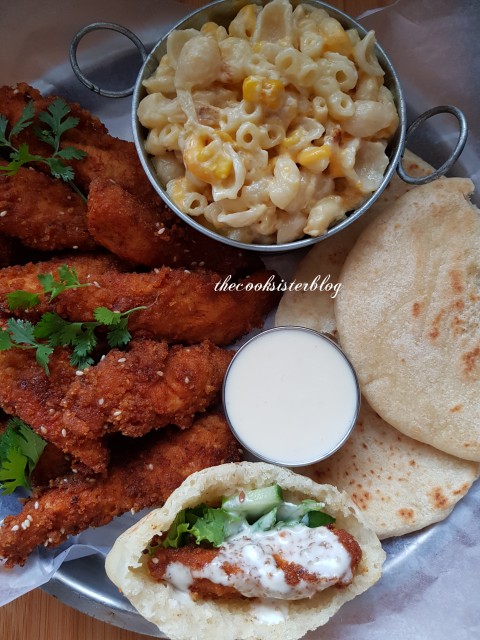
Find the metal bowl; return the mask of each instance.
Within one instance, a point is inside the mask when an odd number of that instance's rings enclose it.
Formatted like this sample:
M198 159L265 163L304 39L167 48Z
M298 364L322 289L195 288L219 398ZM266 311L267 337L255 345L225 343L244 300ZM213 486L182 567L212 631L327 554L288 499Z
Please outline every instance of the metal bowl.
M341 231L363 215L380 196L397 170L401 178L412 185L423 184L443 175L452 167L461 153L465 144L468 130L464 114L457 108L450 105L436 107L419 116L407 130L405 99L398 76L384 49L377 42L375 50L379 62L385 73L384 79L385 85L392 92L399 118L399 125L386 150L389 159L389 163L380 186L357 208L319 237L306 237L286 243L269 245L239 242L207 228L188 215L182 212L170 198L155 171L151 157L145 150L146 129L140 124L137 114L139 103L147 94L142 82L155 72L162 57L166 52L167 38L173 30L194 28L199 30L204 23L212 21L227 27L241 8L248 4L267 5L269 0L218 0L189 14L163 36L148 55L136 35L116 23L94 23L80 30L72 40L70 55L72 67L79 80L90 89L107 97L123 97L133 92L132 113L132 126L135 144L142 165L152 185L163 200L180 218L200 232L214 239L241 249L267 253L277 253L308 247ZM142 54L144 62L133 88L118 92L106 91L90 82L79 69L76 57L76 49L83 36L91 31L106 28L121 32L132 40ZM405 173L401 164L408 138L422 122L434 115L445 112L453 114L459 121L460 133L456 147L447 161L430 175L422 178L414 178ZM355 20L341 11L319 0L290 0L292 5L305 4L324 9L347 29L355 28L363 37L368 31Z

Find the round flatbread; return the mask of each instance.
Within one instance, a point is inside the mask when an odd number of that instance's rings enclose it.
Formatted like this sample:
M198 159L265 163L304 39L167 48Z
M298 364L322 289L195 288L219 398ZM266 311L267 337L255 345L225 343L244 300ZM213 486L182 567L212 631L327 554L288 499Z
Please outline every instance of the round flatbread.
M315 290L287 291L282 297L275 318L275 326L295 325L306 327L336 336L337 332L334 310L335 289L327 289L328 284L339 285L340 281L340 273L347 256L361 232L380 214L385 211L401 196L414 187L394 175L389 184L374 205L358 220L347 228L324 241L316 244L299 264L294 275L294 280L298 283L313 283L316 277L318 286ZM433 171L433 167L411 152L406 149L403 165L407 173L416 177L427 176ZM323 290L319 289L323 281Z
M480 211L467 200L474 184L468 179L452 178L433 182L406 193L361 234L346 261L341 276L343 286L334 302L340 342L357 372L363 393L374 410L386 421L407 435L461 458L480 461Z
M348 440L339 451L326 460L301 470L317 482L331 484L347 492L361 510L380 539L407 534L446 518L458 501L466 494L479 472L479 463L462 460L405 436L384 421L363 401L357 423Z
M372 586L380 577L385 554L375 534L365 524L361 513L347 495L328 485L320 485L307 478L282 468L262 463L244 462L213 467L191 475L170 497L162 509L155 510L121 536L115 543L106 560L107 574L145 618L157 625L171 640L294 640L323 624L345 603ZM352 583L348 587L340 589L332 587L316 594L311 598L281 603L284 619L268 622L258 616L256 599L220 599L212 601L193 601L184 594L182 598L171 586L153 580L145 567L146 557L142 552L155 534L168 530L178 512L187 507L197 506L201 503L218 504L222 496L237 493L242 490L264 487L277 483L283 488L285 500L299 501L309 498L326 503L325 511L336 517L336 527L344 529L353 535L361 547L363 556Z

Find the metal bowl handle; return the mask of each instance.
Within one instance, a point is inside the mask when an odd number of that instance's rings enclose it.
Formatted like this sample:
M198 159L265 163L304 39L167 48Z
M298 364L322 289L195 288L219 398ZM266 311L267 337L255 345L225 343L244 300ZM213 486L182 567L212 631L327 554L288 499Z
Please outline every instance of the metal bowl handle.
M468 126L464 113L458 108L451 105L444 105L435 107L423 113L415 119L413 123L408 127L405 138L404 151L409 138L423 122L435 115L442 113L449 113L455 116L459 124L460 134L456 146L449 158L439 168L434 170L431 174L421 177L413 177L406 173L402 163L403 159L403 152L397 168L397 172L401 179L409 184L418 186L428 183L442 176L452 168L462 152L466 142L468 133Z
M133 94L135 85L124 90L114 91L103 89L92 82L82 73L78 64L77 57L77 49L80 42L85 35L91 32L104 29L111 30L118 32L130 39L135 45L140 53L144 62L148 56L148 54L143 44L137 36L128 29L116 23L104 22L96 22L88 25L79 30L75 35L72 40L69 53L70 61L73 71L79 81L83 83L88 89L105 97L116 98L122 98Z

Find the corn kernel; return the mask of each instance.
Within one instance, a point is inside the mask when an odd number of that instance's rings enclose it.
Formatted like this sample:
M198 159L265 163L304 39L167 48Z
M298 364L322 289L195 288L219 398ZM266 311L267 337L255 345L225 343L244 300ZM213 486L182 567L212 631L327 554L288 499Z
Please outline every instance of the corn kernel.
M243 98L247 101L261 104L271 109L278 109L282 104L284 96L284 85L278 80L256 76L249 76L244 79L242 88L243 94Z
M332 151L330 145L323 145L319 148L314 146L308 147L299 152L297 156L296 162L307 168L313 173L322 173L328 167Z
M229 155L224 151L218 141L210 141L204 136L202 137L193 135L187 139L183 155L186 168L194 175L204 181L211 184L227 178L230 174L233 168L233 162Z
M329 165L329 172L332 178L340 178L345 176L345 170L342 164L342 161L340 153L334 153L331 157Z
M345 56L349 56L353 54L352 44L346 32L340 24L334 19L330 20L326 19L322 24L321 30L324 38L324 51L331 51L339 53Z

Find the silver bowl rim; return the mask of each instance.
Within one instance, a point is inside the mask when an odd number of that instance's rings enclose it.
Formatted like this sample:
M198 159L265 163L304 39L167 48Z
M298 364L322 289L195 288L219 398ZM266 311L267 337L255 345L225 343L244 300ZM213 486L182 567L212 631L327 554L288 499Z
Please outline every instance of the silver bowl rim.
M328 238L341 231L363 215L378 199L390 181L403 156L407 129L405 99L398 75L386 52L377 42L374 47L381 66L390 79L389 86L393 95L399 118L399 125L394 135L395 141L390 141L391 148L389 164L378 189L374 192L356 209L347 217L318 237L305 237L288 243L278 244L258 244L239 242L211 230L199 223L192 217L181 211L169 197L156 175L151 163L150 158L144 147L144 128L138 120L137 111L140 100L147 94L141 82L152 74L152 63L158 66L158 52L165 44L168 37L172 31L186 28L200 16L225 5L235 4L236 10L248 4L256 4L260 6L267 4L268 0L217 0L193 11L179 21L166 33L156 43L145 60L136 79L132 102L131 123L137 153L144 170L154 189L168 207L172 209L182 220L201 233L215 240L242 250L247 250L264 253L282 253L311 246ZM294 6L302 3L325 9L332 16L336 18L345 26L356 29L364 37L369 31L346 13L320 0L290 0Z

